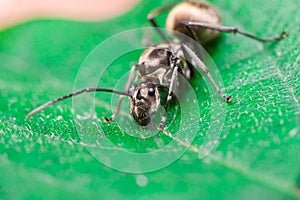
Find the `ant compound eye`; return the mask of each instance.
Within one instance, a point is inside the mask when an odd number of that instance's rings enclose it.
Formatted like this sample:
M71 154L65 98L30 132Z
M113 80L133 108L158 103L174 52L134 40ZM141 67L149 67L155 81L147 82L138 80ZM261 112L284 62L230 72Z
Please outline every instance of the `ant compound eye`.
M148 90L148 95L150 96L154 96L155 95L155 91L153 87L149 87Z
M138 90L136 97L139 101L140 99L141 101L142 97L140 90Z

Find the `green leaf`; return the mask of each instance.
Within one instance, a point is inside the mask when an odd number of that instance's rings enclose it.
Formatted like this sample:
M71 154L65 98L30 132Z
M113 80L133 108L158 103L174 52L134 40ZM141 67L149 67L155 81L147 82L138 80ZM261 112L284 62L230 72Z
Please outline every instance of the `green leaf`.
M299 4L298 0L244 1L229 1L214 0L210 2L222 12L224 25L233 26L260 36L271 36L279 34L284 30L288 30L288 37L280 42L262 44L242 36L222 33L219 39L207 48L221 75L227 93L234 96L233 102L215 114L211 111L219 100L210 97L205 79L198 76L191 84L197 93L200 116L199 127L192 146L179 158L170 165L151 173L136 174L120 172L106 166L94 157L90 150L96 143L98 150L104 150L106 145L104 140L107 136L114 145L138 152L147 152L174 141L172 136L161 134L151 139L142 140L136 137L122 134L115 123L107 125L98 120L86 130L98 130L100 126L104 130L105 136L87 135L84 142L78 131L78 123L85 123L84 119L73 117L71 101L67 100L53 106L27 120L24 119L28 112L43 103L71 92L78 79L77 74L82 63L91 50L106 39L125 30L150 26L145 17L149 11L159 6L166 5L167 1L143 1L127 14L105 22L88 23L59 20L38 20L25 23L0 32L0 63L1 67L0 82L0 154L0 198L6 199L59 198L122 198L129 199L136 198L241 199L300 199L300 153L300 116L299 33L300 29ZM129 70L133 61L138 59L138 50L115 61L115 68L110 68L100 85L104 87L114 87L115 83ZM97 116L109 116L112 111L110 105L110 94L97 94L95 103ZM224 119L219 139L209 134L209 127L219 119ZM170 131L175 131L180 120L185 120L187 128L194 128L186 119L177 118L178 112L175 106L169 117L175 116L175 122L171 124ZM205 158L199 156L205 142L217 144ZM159 24L163 27L166 14L158 18ZM184 137L177 142L179 148L185 146ZM119 46L112 46L105 51L113 53ZM182 134L189 138L190 131L186 131ZM177 149L166 149L166 153L171 153ZM182 108L191 109L191 104ZM82 98L92 99L85 94Z

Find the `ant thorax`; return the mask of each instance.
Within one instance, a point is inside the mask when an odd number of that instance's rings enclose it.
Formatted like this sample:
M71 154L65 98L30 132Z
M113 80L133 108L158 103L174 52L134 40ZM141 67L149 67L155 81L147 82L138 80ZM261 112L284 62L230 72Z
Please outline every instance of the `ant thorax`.
M180 43L173 42L168 44L160 44L156 46L150 47L145 50L140 57L138 64L136 67L137 73L138 78L143 81L148 81L162 86L169 87L173 71L175 65L179 67L179 71L182 75L188 79L191 79L192 69L185 60L183 52Z

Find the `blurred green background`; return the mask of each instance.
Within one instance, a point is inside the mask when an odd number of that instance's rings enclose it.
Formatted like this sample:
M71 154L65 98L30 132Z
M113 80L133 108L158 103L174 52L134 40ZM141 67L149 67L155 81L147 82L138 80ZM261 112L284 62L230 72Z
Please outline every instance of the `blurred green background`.
M288 37L281 42L264 44L236 35L224 34L207 49L220 71L227 93L234 95L234 101L226 107L226 115L224 127L216 148L204 159L199 159L197 154L189 150L179 159L169 166L157 171L143 174L133 174L120 172L107 167L94 158L80 141L74 126L71 101L62 102L42 112L27 121L24 116L35 107L51 99L68 93L73 90L73 84L82 61L95 46L112 35L128 29L150 26L145 17L149 11L161 5L167 5L167 0L159 1L143 1L127 14L108 21L91 23L60 20L36 20L21 24L0 32L0 154L0 199L60 199L69 197L75 199L91 198L104 199L120 198L127 199L149 199L153 198L194 199L300 199L300 117L300 88L299 37L300 25L299 4L298 0L276 1L210 0L223 14L225 25L235 26L260 36L272 36L280 33L285 29L289 31ZM209 122L205 113L209 113L209 94L199 86L206 86L200 78L191 82L194 87L198 87L204 101L199 103L199 109L203 118L199 132L193 143L196 147L200 146L203 139L203 133ZM136 141L116 133L113 142L122 144L123 140L134 144ZM114 72L108 81L115 82L123 75L121 70ZM98 116L109 115L112 111L99 105ZM158 22L163 25L165 16L161 16ZM109 97L96 95L103 101ZM123 64L129 67L128 63Z

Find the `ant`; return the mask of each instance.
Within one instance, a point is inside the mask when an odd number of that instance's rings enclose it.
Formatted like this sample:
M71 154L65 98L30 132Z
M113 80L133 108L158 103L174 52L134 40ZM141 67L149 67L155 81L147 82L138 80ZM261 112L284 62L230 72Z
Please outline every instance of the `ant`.
M209 71L205 65L192 49L183 42L170 41L164 33L159 28L155 18L163 12L170 10L166 22L166 27L172 31L179 32L190 37L203 45L217 38L220 32L235 33L243 35L262 42L267 42L280 40L286 37L287 31L277 36L269 38L261 38L233 27L221 26L221 16L217 9L211 5L205 2L199 2L192 0L188 0L175 5L171 4L157 9L149 13L147 17L149 21L156 30L164 42L155 46L150 47L145 50L140 57L138 63L132 67L126 84L123 92L104 88L87 88L67 95L48 102L30 112L26 117L27 118L55 103L68 98L87 92L108 92L121 95L116 110L110 118L103 117L104 122L109 122L115 119L119 112L122 100L126 97L129 97L130 103L130 112L136 122L142 126L147 126L151 121L153 114L157 111L158 107L161 103L160 94L162 87L168 88L167 98L164 104L165 110L157 130L163 131L165 125L168 108L173 96L174 85L178 85L178 73L181 73L186 79L190 80L193 75L194 68L197 68L204 72L219 95L227 102L232 102L232 96L227 96L223 94L214 80L211 76ZM185 61L188 56L193 62L193 66ZM136 80L140 82L132 85L136 72L137 74Z

